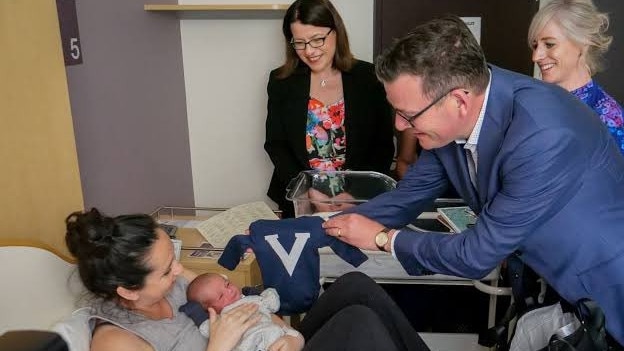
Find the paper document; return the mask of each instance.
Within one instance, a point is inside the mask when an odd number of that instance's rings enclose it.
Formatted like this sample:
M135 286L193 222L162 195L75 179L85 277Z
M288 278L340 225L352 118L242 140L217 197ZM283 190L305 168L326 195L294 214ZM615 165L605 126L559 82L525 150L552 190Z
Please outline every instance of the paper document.
M453 232L458 233L471 227L476 223L477 216L474 213L468 206L462 206L460 207L450 207L438 208L437 210L441 218L439 218L440 222L449 227Z
M231 237L238 234L244 234L252 222L262 219L279 219L272 209L264 202L259 201L237 206L215 215L204 221L197 226L198 231L202 234L205 239L216 248L224 248Z

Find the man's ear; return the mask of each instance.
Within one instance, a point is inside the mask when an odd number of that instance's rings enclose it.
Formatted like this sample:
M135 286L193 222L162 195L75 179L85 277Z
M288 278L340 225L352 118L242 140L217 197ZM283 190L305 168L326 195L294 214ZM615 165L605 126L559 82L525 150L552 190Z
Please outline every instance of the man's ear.
M139 294L137 290L132 290L119 286L118 286L116 290L118 295L123 298L130 301L134 301L138 300L139 296Z
M456 107L459 111L462 116L467 116L471 108L471 103L473 103L472 98L471 100L470 92L463 89L454 89L450 94Z

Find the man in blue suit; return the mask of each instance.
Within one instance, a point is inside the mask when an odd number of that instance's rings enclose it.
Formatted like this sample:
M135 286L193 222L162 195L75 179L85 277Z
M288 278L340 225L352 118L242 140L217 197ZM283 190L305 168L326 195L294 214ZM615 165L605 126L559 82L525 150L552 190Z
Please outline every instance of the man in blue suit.
M572 303L582 298L594 299L606 313L606 329L620 344L624 344L624 160L612 138L597 116L579 100L561 88L487 64L480 46L460 18L450 17L426 23L388 48L377 61L377 74L384 84L389 101L395 109L396 127L401 131L411 126L424 151L395 189L355 208L354 213L336 216L324 223L327 232L359 248L392 252L409 274L441 273L476 279L483 277L514 252L529 266L548 281L561 296ZM445 191L450 182L479 217L475 226L455 235L414 232L403 228Z

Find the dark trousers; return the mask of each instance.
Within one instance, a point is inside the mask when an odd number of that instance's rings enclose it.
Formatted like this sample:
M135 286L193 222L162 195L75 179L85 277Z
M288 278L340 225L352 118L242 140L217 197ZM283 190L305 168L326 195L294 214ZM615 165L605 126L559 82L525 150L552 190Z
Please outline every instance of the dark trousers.
M607 343L609 347L608 351L624 351L624 346L620 345L607 331Z
M318 350L352 350L365 351L369 350L424 351L429 350L401 310L385 291L369 277L359 272L351 272L341 277L324 292L306 315L298 328L306 340L305 351Z

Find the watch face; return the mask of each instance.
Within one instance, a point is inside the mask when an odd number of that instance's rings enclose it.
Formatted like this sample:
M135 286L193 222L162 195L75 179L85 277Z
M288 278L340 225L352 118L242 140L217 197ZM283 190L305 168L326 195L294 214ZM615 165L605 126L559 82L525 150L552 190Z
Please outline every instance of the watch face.
M383 232L381 232L377 234L375 238L376 245L379 247L383 247L387 243L389 238L388 237L387 233Z

